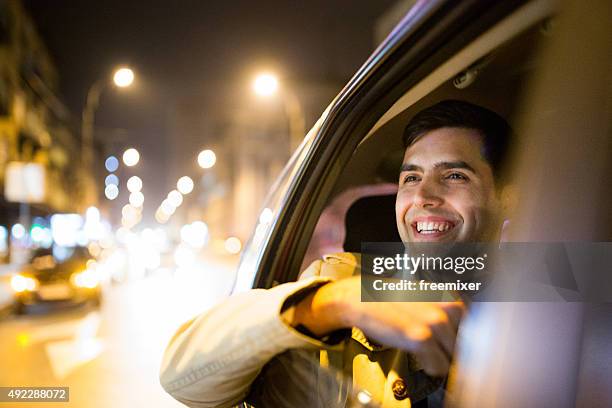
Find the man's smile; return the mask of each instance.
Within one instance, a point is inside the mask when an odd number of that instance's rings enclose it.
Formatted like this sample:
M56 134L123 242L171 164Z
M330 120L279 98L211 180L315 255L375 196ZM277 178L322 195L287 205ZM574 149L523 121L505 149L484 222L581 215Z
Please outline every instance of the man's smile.
M448 218L437 216L421 216L413 218L410 224L413 231L414 237L420 240L438 240L438 239L452 234L457 226L457 222Z

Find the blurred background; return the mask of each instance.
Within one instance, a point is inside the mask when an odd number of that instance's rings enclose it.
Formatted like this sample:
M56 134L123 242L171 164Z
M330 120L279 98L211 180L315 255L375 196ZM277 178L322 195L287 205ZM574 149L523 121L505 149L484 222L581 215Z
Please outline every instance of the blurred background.
M4 0L0 2L0 358L0 386L69 386L71 406L179 406L158 386L158 370L163 349L179 324L205 310L231 291L241 250L257 224L271 221L262 207L265 195L298 143L338 92L410 6L413 1L322 1L208 2L195 0L130 2L111 0L102 2Z

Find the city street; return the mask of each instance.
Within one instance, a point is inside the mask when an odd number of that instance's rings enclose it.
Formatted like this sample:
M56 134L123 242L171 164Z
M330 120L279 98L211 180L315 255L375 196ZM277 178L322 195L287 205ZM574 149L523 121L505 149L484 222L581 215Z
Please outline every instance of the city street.
M0 322L0 383L4 386L61 386L70 388L70 403L36 403L36 406L81 407L173 407L182 406L163 391L157 379L162 353L173 333L181 323L208 308L231 290L236 262L236 257L209 257L202 260L189 270L161 270L146 278L109 286L106 291L101 308L85 307L9 318ZM11 403L0 403L0 407L11 406Z

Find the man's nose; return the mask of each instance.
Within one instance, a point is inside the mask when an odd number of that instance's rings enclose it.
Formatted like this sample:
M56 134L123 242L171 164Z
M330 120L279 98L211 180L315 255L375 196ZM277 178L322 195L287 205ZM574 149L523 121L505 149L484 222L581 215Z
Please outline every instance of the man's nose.
M424 178L419 185L414 197L414 202L416 206L421 208L436 207L442 205L443 201L441 192L441 188L435 180L429 179Z

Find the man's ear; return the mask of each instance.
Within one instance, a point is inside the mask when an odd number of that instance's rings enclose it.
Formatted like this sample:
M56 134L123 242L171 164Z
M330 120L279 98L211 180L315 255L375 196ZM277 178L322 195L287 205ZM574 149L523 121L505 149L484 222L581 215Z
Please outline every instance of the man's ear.
M518 188L515 184L511 183L503 186L499 193L499 197L501 205L502 212L505 218L510 218L514 213L518 206L519 194Z

